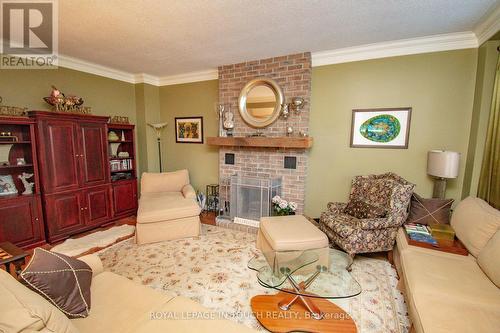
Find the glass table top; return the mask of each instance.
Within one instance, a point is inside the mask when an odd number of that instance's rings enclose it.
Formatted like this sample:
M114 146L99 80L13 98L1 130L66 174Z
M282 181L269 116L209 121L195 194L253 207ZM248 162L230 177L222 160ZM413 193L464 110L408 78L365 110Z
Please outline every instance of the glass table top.
M352 259L344 252L328 248L311 250L267 252L256 256L249 261L248 267L257 272L257 279L262 286L297 295L312 297L333 299L353 297L359 295L362 290L359 284L346 269L352 264Z

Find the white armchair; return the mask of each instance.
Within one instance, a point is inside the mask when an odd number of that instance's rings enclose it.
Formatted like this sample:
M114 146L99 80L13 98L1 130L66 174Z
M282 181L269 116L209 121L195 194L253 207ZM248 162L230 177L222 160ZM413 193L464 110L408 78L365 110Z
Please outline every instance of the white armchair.
M167 240L198 236L200 232L200 222L199 215L201 210L196 201L196 194L189 180L189 174L187 170L179 170L179 171L163 173L143 173L141 180L141 194L137 216L136 237L137 244L143 244Z

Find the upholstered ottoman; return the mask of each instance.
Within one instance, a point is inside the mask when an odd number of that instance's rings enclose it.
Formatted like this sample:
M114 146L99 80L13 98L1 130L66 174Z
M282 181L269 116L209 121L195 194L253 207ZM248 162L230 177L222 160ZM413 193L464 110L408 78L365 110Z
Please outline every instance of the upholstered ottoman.
M329 266L329 247L328 239L325 234L310 222L303 215L292 215L288 216L262 217L260 221L260 227L258 232L256 245L264 254L270 265L273 266L272 262L276 261L275 253L280 252L317 249L319 257L318 264ZM285 260L287 254L281 254L281 260ZM288 259L293 260L290 256Z

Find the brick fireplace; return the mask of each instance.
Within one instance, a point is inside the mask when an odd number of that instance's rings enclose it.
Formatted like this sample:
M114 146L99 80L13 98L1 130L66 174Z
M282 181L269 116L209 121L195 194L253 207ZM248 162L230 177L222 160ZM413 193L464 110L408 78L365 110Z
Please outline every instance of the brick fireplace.
M306 103L299 115L292 112L287 120L280 118L273 124L266 128L261 130L266 137L286 137L286 127L291 126L294 130L294 136L301 131L308 133L310 105L311 83L311 57L310 52L302 53L222 66L218 68L219 84L219 104L230 105L235 118L234 136L247 136L257 131L253 128L248 126L239 115L238 106L238 98L241 90L248 81L260 77L266 77L274 79L283 89L286 104L290 102L293 97L303 97ZM294 201L299 205L297 211L300 215L304 211L305 191L305 184L307 172L308 152L304 149L270 148L236 147L221 147L219 151L219 176L221 180L226 179L235 173L250 176L267 178L282 177L282 197L287 200Z

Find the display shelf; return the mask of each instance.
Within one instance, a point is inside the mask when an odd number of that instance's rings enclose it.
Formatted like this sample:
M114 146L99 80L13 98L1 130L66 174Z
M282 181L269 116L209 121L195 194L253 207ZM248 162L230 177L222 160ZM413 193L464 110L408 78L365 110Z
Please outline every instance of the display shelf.
M3 166L5 165L0 165L0 169L12 169L25 168L29 168L33 167L33 164L25 164L23 165L11 165Z

